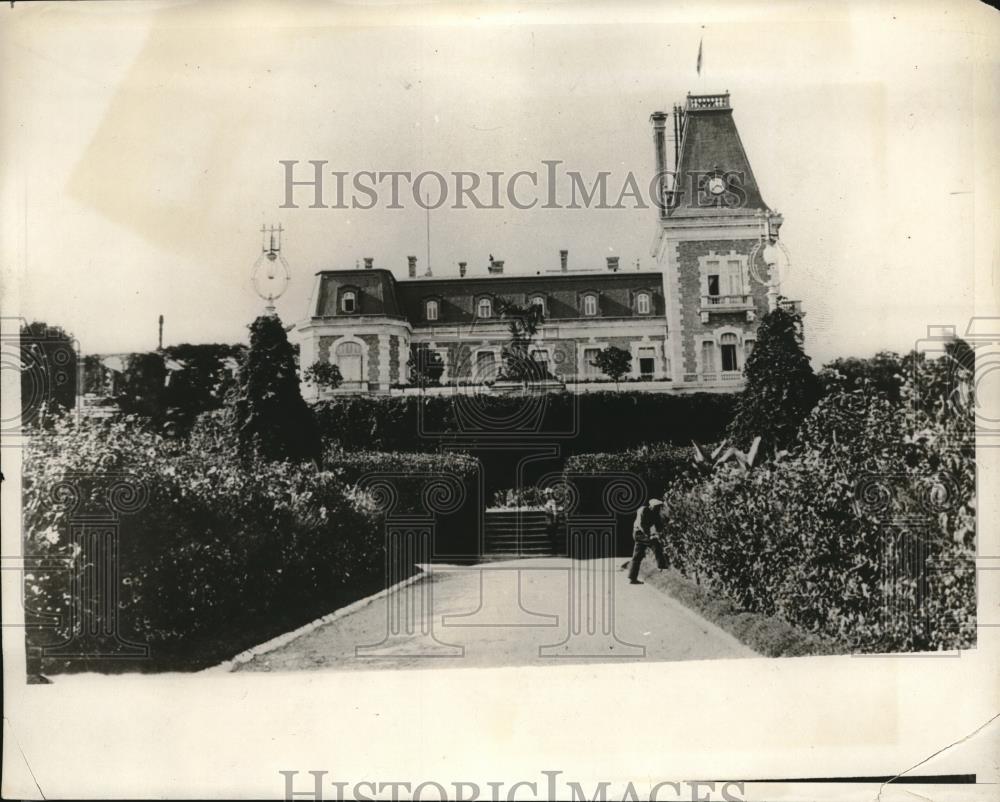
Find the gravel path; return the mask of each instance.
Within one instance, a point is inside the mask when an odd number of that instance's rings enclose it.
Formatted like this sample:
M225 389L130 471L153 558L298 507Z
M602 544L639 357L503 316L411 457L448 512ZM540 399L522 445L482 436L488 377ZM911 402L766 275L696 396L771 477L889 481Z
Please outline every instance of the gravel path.
M329 669L480 667L550 664L554 661L603 662L611 660L692 660L757 656L752 650L651 585L630 585L620 566L623 559L574 561L564 558L540 558L462 566L425 566L428 574L407 587L372 602L241 665L235 670L274 671Z

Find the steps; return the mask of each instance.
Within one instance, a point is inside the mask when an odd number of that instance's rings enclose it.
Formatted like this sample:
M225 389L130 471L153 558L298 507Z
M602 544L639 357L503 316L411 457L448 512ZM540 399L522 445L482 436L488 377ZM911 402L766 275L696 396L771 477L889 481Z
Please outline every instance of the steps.
M539 509L526 508L524 509L489 509L485 511L485 550L484 559L515 559L529 557L555 556L560 553L550 538L548 517L544 511Z

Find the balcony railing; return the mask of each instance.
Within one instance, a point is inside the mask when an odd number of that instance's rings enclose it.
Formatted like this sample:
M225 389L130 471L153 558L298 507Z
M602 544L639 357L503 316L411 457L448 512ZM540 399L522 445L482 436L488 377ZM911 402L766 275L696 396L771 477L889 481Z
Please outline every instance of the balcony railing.
M686 110L713 109L726 109L730 107L729 94L724 92L724 94L706 95L687 95L687 101Z
M733 383L743 381L743 370L730 371L706 372L701 374L701 381L706 384L727 383Z
M701 303L703 309L716 310L730 309L739 310L752 309L754 306L753 297L749 294L741 294L737 295L712 295L702 296Z
M802 301L796 300L781 299L778 304L780 308L787 312L802 316L804 314L803 310Z

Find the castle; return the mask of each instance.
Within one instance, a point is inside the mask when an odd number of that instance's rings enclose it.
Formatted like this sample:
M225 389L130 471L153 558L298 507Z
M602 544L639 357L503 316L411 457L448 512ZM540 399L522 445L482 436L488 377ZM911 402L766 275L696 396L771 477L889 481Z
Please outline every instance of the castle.
M735 124L729 93L714 95L688 95L683 105L651 115L658 175L664 176L654 249L656 269L626 271L612 255L600 270L572 270L567 249L559 252L559 264L532 274L504 274L504 261L491 258L487 276L468 276L465 262L454 276L417 276L417 257L409 257L408 277L402 280L367 257L358 269L319 271L308 317L294 326L303 368L320 361L338 364L344 381L335 392L385 393L408 382L410 344L422 344L440 354L443 364L442 384L483 384L495 379L501 364L501 350L511 335L498 310L498 301L540 306L545 319L531 345L531 357L545 363L551 374L572 391L589 389L604 376L591 362L606 346L617 346L631 355L628 389L674 392L739 390L742 386L744 364L754 345L757 320L779 302L774 257L782 217L765 204ZM667 122L673 116L674 173L667 170ZM305 396L316 398L319 390L305 386Z

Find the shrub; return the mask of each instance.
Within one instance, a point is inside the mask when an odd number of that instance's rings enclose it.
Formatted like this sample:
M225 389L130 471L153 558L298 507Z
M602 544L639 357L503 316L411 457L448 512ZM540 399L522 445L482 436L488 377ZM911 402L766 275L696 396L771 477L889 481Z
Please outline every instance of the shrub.
M305 370L302 376L304 382L311 384L322 390L326 389L333 390L342 385L343 379L339 366L329 362L316 361L309 368Z
M115 473L133 476L147 498L135 511L121 514L119 526L119 616L123 636L151 647L151 668L191 668L220 660L369 592L382 581L382 532L369 498L350 489L332 472L317 472L311 467L261 461L243 464L237 458L219 421L201 420L186 440L163 439L131 417L104 421L60 422L53 432L31 439L24 463L24 506L25 554L41 558L69 558L74 571L82 571L80 546L71 539L70 524L74 514L107 511L105 500ZM65 613L69 597L68 572L35 570L26 574L25 597L35 613ZM28 630L29 645L37 648L70 638L66 616L56 629ZM76 512L58 503L52 493L68 481L80 500ZM47 671L66 667L46 659Z
M884 393L889 401L894 404L899 403L901 390L906 371L903 358L894 352L883 351L870 358L861 358L851 357L835 359L825 365L817 376L827 393L839 391L869 390Z
M925 364L902 389L902 407L893 406L883 395L862 391L835 393L822 400L805 421L792 451L747 473L731 466L718 471L706 482L683 478L667 493L666 538L669 557L684 573L707 583L747 611L776 615L804 629L862 651L934 650L967 647L975 642L975 474L971 396L942 398L941 387L949 387L942 364ZM941 403L928 403L928 394Z
M543 488L530 485L523 487L497 490L493 496L492 507L512 509L527 508L546 508L550 503L554 503L556 510L562 510L565 506L567 499L567 493L564 486L556 485L550 488Z

